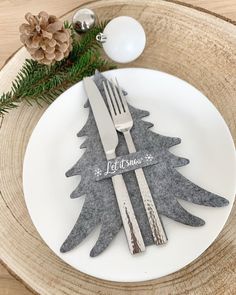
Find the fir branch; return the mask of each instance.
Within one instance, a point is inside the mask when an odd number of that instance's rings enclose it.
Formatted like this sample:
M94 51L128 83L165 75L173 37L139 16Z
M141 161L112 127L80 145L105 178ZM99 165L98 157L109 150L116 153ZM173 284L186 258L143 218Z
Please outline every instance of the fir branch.
M49 104L57 97L68 88L85 77L94 74L96 69L102 71L114 68L114 65L101 57L100 49L100 45L96 40L96 35L104 29L106 23L99 24L89 31L81 36L78 40L75 36L72 25L67 22L63 25L72 30L73 48L69 56L65 59L50 66L39 64L38 62L31 59L27 59L21 69L14 81L12 82L11 91L4 93L0 96L0 116L2 116L10 110L17 107L20 102L24 101L31 105L35 103L41 106L43 102Z

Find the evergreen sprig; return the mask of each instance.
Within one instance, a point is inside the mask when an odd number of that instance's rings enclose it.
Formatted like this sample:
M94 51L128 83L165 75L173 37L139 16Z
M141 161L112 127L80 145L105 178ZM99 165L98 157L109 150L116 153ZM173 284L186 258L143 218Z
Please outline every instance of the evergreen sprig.
M2 116L10 110L17 107L20 102L24 101L31 105L35 103L41 106L43 102L50 104L54 99L68 88L85 77L93 74L97 68L100 71L102 71L114 68L114 65L102 57L100 51L100 45L96 40L96 35L104 30L106 23L99 24L89 31L85 33L78 39L76 36L70 23L67 22L63 25L67 28L71 29L73 41L73 48L69 56L63 60L50 66L40 64L36 61L31 59L26 59L21 69L12 84L10 91L2 94L0 97L0 116Z

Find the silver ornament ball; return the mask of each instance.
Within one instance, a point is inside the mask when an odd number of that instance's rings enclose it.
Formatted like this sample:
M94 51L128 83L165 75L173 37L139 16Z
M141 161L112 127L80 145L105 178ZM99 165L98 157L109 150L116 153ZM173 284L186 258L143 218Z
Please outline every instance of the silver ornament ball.
M73 16L72 19L72 23L74 28L76 32L81 33L85 32L89 30L95 25L96 17L95 13L91 10L86 8L78 10Z

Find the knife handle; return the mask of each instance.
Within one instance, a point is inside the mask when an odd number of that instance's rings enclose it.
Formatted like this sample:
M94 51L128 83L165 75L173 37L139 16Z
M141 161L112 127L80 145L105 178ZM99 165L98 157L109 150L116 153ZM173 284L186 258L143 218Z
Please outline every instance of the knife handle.
M129 196L124 180L122 175L116 175L112 177L112 181L116 196L121 216L123 223L124 229L128 243L128 244L131 254L134 254L145 251L145 245L139 227Z

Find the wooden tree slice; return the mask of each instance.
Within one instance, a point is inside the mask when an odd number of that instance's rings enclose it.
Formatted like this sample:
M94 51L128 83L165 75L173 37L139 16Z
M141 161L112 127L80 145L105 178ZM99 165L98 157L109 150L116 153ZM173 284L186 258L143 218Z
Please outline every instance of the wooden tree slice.
M36 106L31 107L21 103L19 108L10 112L0 123L0 148L1 152L0 163L0 232L1 236L0 253L2 261L22 280L35 292L41 294L67 294L71 295L76 294L86 295L97 294L111 295L130 294L142 294L146 295L163 294L236 294L236 276L235 272L236 258L236 234L234 229L236 225L236 211L233 211L224 229L216 241L195 261L180 271L166 277L157 280L132 284L114 283L97 279L77 271L63 262L46 246L33 226L25 205L22 189L22 165L26 146L32 131L46 107L40 109ZM147 34L147 46L143 55L133 63L126 66L135 66L152 68L167 72L187 81L203 92L215 105L223 115L236 141L236 57L235 53L236 45L236 26L216 17L179 4L155 0L149 1L133 0L102 0L100 1L80 1L86 6L95 10L100 19L107 19L119 15L129 15L134 17L142 23ZM1 91L7 90L27 55L25 49L20 49L5 66L0 73L0 81ZM70 19L71 13L64 17Z

